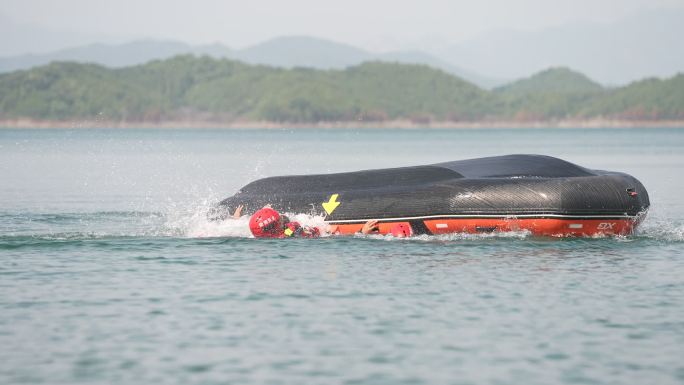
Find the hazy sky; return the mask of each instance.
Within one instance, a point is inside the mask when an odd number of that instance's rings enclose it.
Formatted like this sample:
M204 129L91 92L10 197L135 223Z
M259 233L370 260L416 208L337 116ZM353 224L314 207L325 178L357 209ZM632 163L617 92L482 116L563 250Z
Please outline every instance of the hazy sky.
M167 0L1 0L0 5L0 17L15 24L41 28L58 33L70 33L93 41L123 41L141 38L163 38L195 43L219 42L238 48L278 36L289 35L307 35L331 39L378 51L409 47L418 47L429 42L436 44L456 43L491 30L502 29L514 29L531 30L577 22L612 22L643 10L668 7L684 8L684 0L490 0L486 1L442 0L403 1L389 0L349 0L336 2L317 0L199 0L189 1ZM10 36L0 36L0 47L9 45Z

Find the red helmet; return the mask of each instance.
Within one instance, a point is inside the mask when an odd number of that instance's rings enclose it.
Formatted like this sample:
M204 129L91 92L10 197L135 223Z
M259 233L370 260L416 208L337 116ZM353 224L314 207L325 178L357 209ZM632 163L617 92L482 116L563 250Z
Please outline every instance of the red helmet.
M266 207L259 210L250 218L249 225L251 233L257 238L268 238L279 237L283 234L283 229L280 222L280 215L276 210Z
M410 237L412 234L412 230L410 225L406 223L396 223L391 226L391 227L390 231L393 236L402 238L405 237Z

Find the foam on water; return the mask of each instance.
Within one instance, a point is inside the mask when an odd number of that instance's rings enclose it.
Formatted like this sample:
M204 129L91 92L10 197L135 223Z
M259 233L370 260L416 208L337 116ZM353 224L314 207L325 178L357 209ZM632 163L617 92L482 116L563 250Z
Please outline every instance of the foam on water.
M193 213L189 215L179 215L175 213L170 214L168 219L164 226L168 229L168 233L171 235L194 238L219 237L242 237L253 238L249 228L249 216L244 215L237 219L230 218L218 221L208 219L207 214L212 206L201 206ZM328 236L327 230L329 227L325 222L323 216L314 216L305 214L285 213L291 220L299 223L304 226L308 226L317 227L322 230L322 236Z
M123 211L80 213L52 213L30 214L25 213L3 214L0 218L0 236L27 236L60 239L85 239L111 237L168 237L191 238L253 238L249 230L249 216L244 215L238 219L210 220L207 215L215 202L204 201L199 204L185 206L178 204L169 205L164 211L145 212L137 211ZM646 239L668 242L684 242L684 224L680 221L657 214L647 216L633 235L624 237L607 236L597 236L593 238L607 238L631 240ZM441 242L450 241L473 241L491 239L525 239L533 236L529 231L514 231L477 234L457 233L432 236L424 235L415 236L408 239L401 239L388 235L354 235L358 237L389 241ZM313 226L322 229L322 237L329 237L329 226L322 216L313 216L308 214L286 213L287 216L305 226Z
M684 242L684 224L677 220L655 218L646 220L637 229L634 236L638 238L646 238L670 242Z

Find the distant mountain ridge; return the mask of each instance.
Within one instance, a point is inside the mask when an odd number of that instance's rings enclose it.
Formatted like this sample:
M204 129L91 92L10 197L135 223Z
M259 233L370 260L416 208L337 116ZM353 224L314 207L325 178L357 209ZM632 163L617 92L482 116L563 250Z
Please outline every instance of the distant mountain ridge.
M494 91L486 91L462 79L425 65L370 62L340 70L320 70L298 67L290 69L248 64L238 61L186 55L113 70L99 65L62 62L0 75L0 119L32 119L57 121L87 119L115 122L150 122L186 121L223 123L252 121L283 123L309 123L358 121L371 122L406 120L422 124L432 122L485 122L495 120L522 122L582 119L684 120L684 73L666 80L646 79L624 87L604 89L582 75L565 68L553 68Z
M220 45L206 46L192 46L184 43L173 41L146 41L142 40L119 45L105 44L94 44L66 49L46 54L30 54L11 57L0 58L0 73L30 68L47 64L57 61L66 61L98 64L114 68L143 64L152 60L165 59L182 54L206 55L220 57L230 56L230 50Z
M405 40L391 41L394 52L377 53L357 48L379 38L369 31L368 42L356 41L356 46L307 36L289 36L272 39L243 49L232 49L220 44L199 46L170 41L137 40L124 30L116 31L114 36L92 31L79 30L79 26L58 28L17 22L0 13L0 37L0 52L0 73L29 68L55 61L93 62L112 67L136 65L152 60L163 60L179 54L209 55L218 58L229 58L253 64L263 64L287 68L304 67L323 69L340 69L366 61L393 61L428 65L469 80L482 88L491 89L552 67L569 67L586 75L603 86L615 87L648 77L668 78L684 70L684 51L681 38L684 34L684 5L673 1L668 5L658 1L629 15L607 22L590 21L566 23L539 29L489 29L465 41L438 35L428 38L417 31ZM43 52L35 55L15 55L16 52ZM121 44L126 39L132 43Z
M275 38L241 50L235 51L231 58L253 64L262 64L286 68L301 67L321 69L341 69L368 61L372 61L374 55L364 50L345 44L317 38L302 36L288 36Z
M534 31L516 30L505 30L491 31L467 41L456 43L433 52L437 56L449 62L456 62L465 68L472 68L493 77L517 79L550 67L564 66L572 68L605 85L623 85L645 77L669 77L684 70L684 45L681 38L684 34L684 6L667 9L644 10L625 18L609 23L588 22L569 24Z
M189 54L199 56L206 55L216 58L227 58L251 64L260 64L286 68L303 67L318 69L341 69L370 61L384 61L411 64L424 64L467 79L483 88L490 88L504 83L505 80L489 78L473 71L462 69L426 53L415 51L402 51L376 54L348 45L327 40L303 36L290 36L272 39L244 49L234 50L219 44L195 46L175 41L140 40L124 44L95 44L67 49L45 54L32 54L0 58L0 73L31 68L57 61L69 61L98 64L114 68L143 64L153 60L164 60L178 55Z

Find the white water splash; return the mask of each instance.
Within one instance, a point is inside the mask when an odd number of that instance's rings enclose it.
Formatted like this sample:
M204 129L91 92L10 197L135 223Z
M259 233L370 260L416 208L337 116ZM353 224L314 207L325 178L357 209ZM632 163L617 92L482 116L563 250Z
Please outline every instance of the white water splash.
M683 223L663 218L654 218L645 220L637 230L635 235L641 237L674 242L680 242L684 241L684 225Z
M471 233L456 233L433 235L429 235L425 234L412 236L407 238L402 238L396 237L390 234L383 235L377 234L364 235L359 233L354 235L356 237L382 240L389 241L402 241L425 242L436 242L459 241L475 241L487 239L524 239L532 236L531 232L525 230L523 231L500 232L484 233L479 233L475 234Z
M227 218L223 220L210 220L207 215L213 205L203 201L201 205L187 210L170 212L164 225L167 235L194 238L223 237L234 237L251 238L253 237L249 229L249 215L244 215L237 219L231 218ZM319 227L322 236L328 236L329 225L324 220L324 216L314 216L303 214L285 213L292 221L296 221L303 226Z

